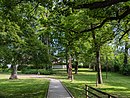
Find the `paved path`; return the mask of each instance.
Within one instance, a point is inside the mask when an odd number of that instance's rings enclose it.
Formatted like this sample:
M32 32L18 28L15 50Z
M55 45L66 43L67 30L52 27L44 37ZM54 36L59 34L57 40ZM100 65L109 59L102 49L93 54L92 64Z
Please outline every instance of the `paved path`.
M72 98L70 95L63 86L59 80L54 79L50 79L50 83L49 87L48 94L47 98Z

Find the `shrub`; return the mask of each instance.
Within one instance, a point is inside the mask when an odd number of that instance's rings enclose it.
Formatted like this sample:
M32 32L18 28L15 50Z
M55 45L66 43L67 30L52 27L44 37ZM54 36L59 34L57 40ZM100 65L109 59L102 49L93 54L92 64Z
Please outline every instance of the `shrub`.
M124 65L126 66L123 65L120 69L120 73L124 75L130 75L130 64Z
M22 72L24 74L35 74L48 75L56 73L52 70L39 69L23 69Z
M37 74L38 73L37 69L26 69L28 68L22 70L23 75L24 74Z

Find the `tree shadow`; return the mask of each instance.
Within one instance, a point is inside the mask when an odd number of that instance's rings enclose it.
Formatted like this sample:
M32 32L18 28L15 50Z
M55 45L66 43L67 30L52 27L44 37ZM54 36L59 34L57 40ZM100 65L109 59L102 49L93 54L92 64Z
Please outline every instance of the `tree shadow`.
M115 88L100 88L100 90L105 91L103 92L108 91L109 91L109 94L111 94L117 97L118 98L130 98L130 92L129 94L130 90L126 88L127 89ZM119 93L116 93L117 92Z

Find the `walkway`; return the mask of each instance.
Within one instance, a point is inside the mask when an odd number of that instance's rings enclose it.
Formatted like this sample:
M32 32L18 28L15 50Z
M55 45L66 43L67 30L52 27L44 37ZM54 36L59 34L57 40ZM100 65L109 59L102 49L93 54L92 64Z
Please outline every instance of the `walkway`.
M50 83L49 87L48 94L47 98L74 98L70 96L70 95L63 86L59 80L54 79L50 79Z

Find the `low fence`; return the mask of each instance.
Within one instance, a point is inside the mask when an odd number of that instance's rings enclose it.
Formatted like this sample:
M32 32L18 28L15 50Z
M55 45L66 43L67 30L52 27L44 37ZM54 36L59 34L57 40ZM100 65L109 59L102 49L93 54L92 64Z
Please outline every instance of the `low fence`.
M118 98L105 92L103 92L90 86L86 85L85 84L86 97L87 98Z

